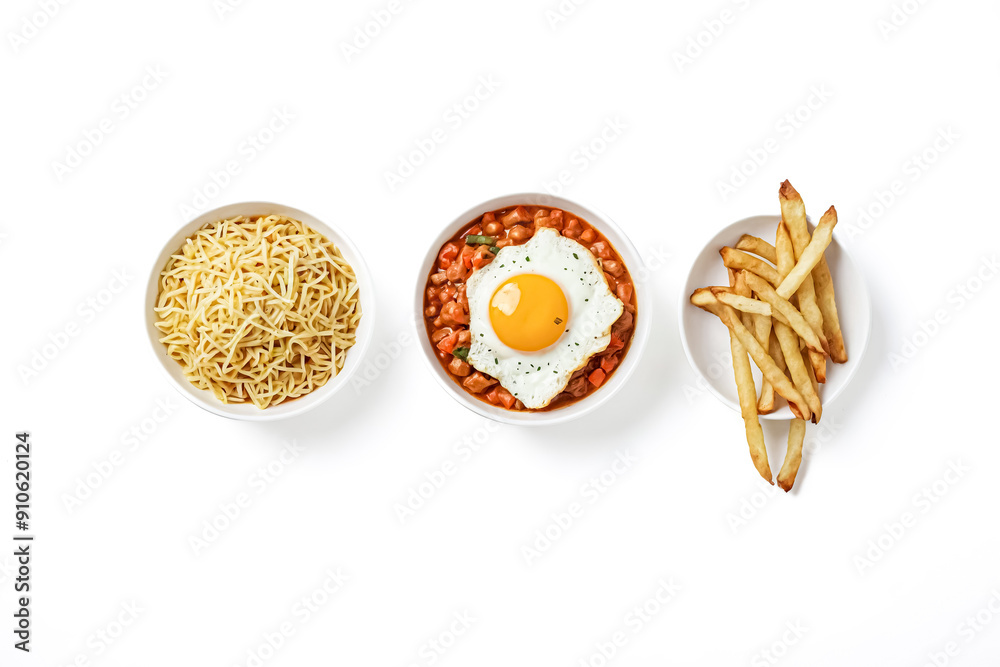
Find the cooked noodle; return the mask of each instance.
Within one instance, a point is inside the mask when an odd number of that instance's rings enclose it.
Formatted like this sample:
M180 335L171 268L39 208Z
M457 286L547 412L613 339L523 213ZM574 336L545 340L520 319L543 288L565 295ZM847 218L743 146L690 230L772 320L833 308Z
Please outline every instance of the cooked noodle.
M165 335L159 340L167 346L168 355L181 365L186 377L197 387L210 390L222 403L254 403L260 410L309 393L326 384L343 366L347 350L354 344L356 329L361 316L356 275L332 242L299 221L276 215L264 217L238 217L205 225L172 256L160 276L156 327Z

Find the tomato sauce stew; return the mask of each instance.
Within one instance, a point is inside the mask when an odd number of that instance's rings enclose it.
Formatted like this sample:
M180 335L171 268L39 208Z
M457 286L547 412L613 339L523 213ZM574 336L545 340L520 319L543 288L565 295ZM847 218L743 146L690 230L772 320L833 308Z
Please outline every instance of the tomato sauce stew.
M632 278L623 261L607 238L588 222L563 210L534 206L513 206L487 213L467 224L442 247L427 278L424 299L424 320L427 334L442 366L454 381L472 396L487 403L510 410L530 411L494 378L475 369L465 359L471 342L469 307L466 291L466 280L475 271L489 264L503 246L525 244L541 227L549 227L589 249L601 266L610 289L624 304L624 311L611 328L611 341L606 349L590 358L585 367L575 372L566 387L542 411L561 408L580 400L597 390L615 371L629 348L635 328L636 304Z

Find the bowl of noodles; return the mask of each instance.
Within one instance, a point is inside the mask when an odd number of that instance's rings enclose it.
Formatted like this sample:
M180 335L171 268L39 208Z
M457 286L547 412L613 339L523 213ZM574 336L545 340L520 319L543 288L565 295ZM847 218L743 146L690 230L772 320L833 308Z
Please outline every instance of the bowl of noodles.
M210 413L238 420L270 421L299 415L321 404L346 385L361 365L373 333L374 305L372 281L361 255L344 233L303 211L275 203L251 202L227 205L202 214L180 229L165 245L151 270L145 299L146 329L154 353L171 383L187 398Z

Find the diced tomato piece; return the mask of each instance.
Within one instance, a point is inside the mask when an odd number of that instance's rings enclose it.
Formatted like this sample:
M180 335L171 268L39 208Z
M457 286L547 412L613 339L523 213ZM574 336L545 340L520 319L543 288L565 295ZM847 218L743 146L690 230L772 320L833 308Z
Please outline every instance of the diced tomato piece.
M459 325L464 325L469 324L469 316L464 307L455 301L451 301L443 306L440 315L445 324L450 326Z
M477 371L476 371L463 382L463 386L473 393L476 394L482 393L485 389L491 386L497 382L496 380L488 377Z
M494 256L489 250L487 246L481 246L475 250L472 260L472 267L475 269L479 269L488 264L493 260Z
M632 286L630 283L620 282L617 287L617 297L624 303L630 303L632 294Z
M591 246L591 252L601 258L601 259L608 260L612 259L611 249L607 243L603 241L598 241Z
M582 232L582 227L576 218L571 218L566 224L563 230L563 235L568 238L576 239L579 238Z
M612 333L610 339L608 346L606 349L609 353L613 353L621 350L624 346L624 342L617 337L614 333Z
M462 262L466 269L471 269L473 265L472 262L473 255L475 251L473 247L466 245L461 252L461 256Z
M436 344L438 349L449 354L453 353L457 343L459 334L459 331L454 331Z
M453 285L448 285L438 290L437 295L442 304L448 303L454 300L456 295L456 289Z
M497 397L506 409L512 409L517 400L508 390L498 385L496 389Z
M455 260L446 270L446 276L449 281L454 282L462 282L467 274L468 269L461 260Z
M562 210L556 209L552 209L550 216L550 222L549 226L558 230L562 230L564 223L564 214Z
M469 375L471 371L471 366L460 358L458 357L452 357L448 367L450 372L459 377L465 377Z
M442 328L434 331L431 335L431 341L436 344L446 337L452 333L452 330L447 328Z
M602 369L598 368L591 373L588 377L588 380L596 387L600 387L606 377L606 373Z
M508 228L518 223L528 221L532 219L528 214L527 210L522 206L518 206L516 209L508 213L501 218L503 225Z
M604 372L609 374L616 366L618 361L618 357L613 355L609 355L602 358L600 366Z
M448 268L458 254L460 249L458 244L454 242L448 242L442 249L439 254L439 260L442 268Z

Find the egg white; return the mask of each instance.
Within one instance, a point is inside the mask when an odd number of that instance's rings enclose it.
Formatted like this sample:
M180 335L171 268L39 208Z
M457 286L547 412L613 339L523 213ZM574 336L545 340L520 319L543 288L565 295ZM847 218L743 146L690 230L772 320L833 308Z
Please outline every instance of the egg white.
M611 291L598 261L588 248L550 228L540 228L525 244L503 247L491 263L473 273L466 286L470 315L471 345L467 360L476 369L495 378L529 409L543 408L565 389L573 373L584 367L592 356L606 349L610 341L610 328L623 312L624 305ZM523 274L538 274L553 280L562 290L567 299L569 313L564 332L557 341L545 349L534 352L515 350L502 343L494 331L490 319L490 302L497 288L510 277Z

